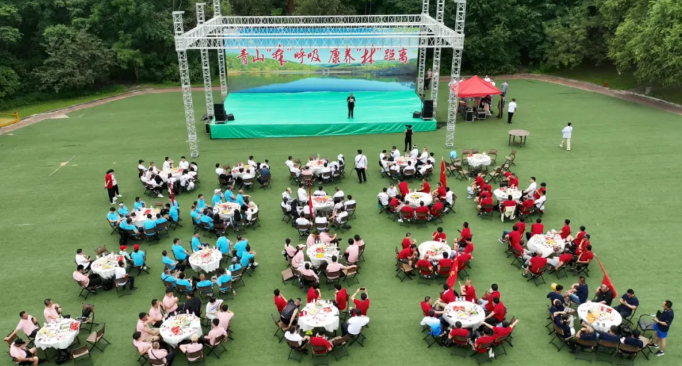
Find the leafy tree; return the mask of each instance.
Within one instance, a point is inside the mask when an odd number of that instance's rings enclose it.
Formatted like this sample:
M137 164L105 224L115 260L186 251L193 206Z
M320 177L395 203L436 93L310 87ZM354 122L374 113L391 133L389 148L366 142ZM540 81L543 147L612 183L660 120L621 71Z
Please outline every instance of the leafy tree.
M348 15L352 14L352 9L341 0L294 0L295 8L295 15Z

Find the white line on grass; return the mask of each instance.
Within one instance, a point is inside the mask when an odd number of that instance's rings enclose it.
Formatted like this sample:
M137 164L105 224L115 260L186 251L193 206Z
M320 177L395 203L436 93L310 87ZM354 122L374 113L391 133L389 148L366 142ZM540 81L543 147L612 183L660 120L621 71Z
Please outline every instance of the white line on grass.
M48 177L53 175L55 173L62 167L66 165L73 160L76 156L77 155L73 155L67 162L62 162L52 173L48 175Z

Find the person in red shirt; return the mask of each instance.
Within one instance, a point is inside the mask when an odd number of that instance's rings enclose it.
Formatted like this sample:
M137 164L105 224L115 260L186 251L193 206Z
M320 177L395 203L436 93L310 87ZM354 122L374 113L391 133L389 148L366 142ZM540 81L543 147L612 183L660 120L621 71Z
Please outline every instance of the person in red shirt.
M321 293L319 287L319 283L314 283L310 288L307 295L307 303L310 303L321 298Z
M540 274L543 269L547 263L547 259L542 256L542 252L540 251L536 253L533 253L526 267L526 271L522 275L527 278L529 272L533 274Z
M574 246L579 247L582 241L586 234L586 230L585 226L580 226L579 232L574 238L571 236L567 237L568 241L573 243Z
M117 184L114 184L114 171L115 170L112 169L108 170L105 176L105 188L107 189L110 202L112 205L116 203L117 197Z
M397 221L402 222L405 220L409 221L413 219L414 217L414 210L410 205L406 204L401 208L400 212L401 218Z
M413 244L409 247L404 249L399 253L398 258L399 260L412 266L415 261L416 263L417 255L418 255L417 248L415 244Z
M471 302L473 303L477 303L477 298L475 289L472 283L471 279L467 278L464 285L460 284L460 288L461 292L460 293L465 297L465 301Z
M274 302L276 306L279 313L281 313L284 308L286 307L287 303L287 299L281 294L279 289L275 289L274 292Z
M503 244L507 243L513 246L517 246L514 244L516 243L520 244L521 238L521 234L518 229L518 225L514 224L511 231L505 230L503 232L502 238L498 240Z
M509 187L512 188L518 188L519 184L519 180L518 179L514 173L513 172L509 178Z
M430 210L428 206L427 207L423 201L420 201L420 205L416 210L416 214L417 212L418 216L423 217L425 216L427 220L430 219Z
M526 234L526 239L529 240L532 236L537 235L542 235L544 232L544 224L543 226L542 221L539 217L535 223L531 225L531 231L527 233Z
M407 181L401 181L398 186L400 192L402 197L404 198L405 197L409 194L409 186Z
M591 245L590 239L590 235L588 234L586 234L581 241L580 245L576 247L575 246L575 251L576 255L580 256L583 251L585 251L585 248L589 245Z
M409 247L414 244L416 244L416 240L414 239L412 239L411 234L412 233L408 232L402 242L402 248L404 249Z
M495 298L492 300L493 306L493 310L489 313L485 319L485 322L492 325L496 325L504 321L506 314L506 309L502 303L499 298Z
M465 269L468 262L474 258L470 254L466 253L462 253L457 256L458 270L458 272L463 270Z
M484 306L486 313L493 311L494 305L493 299L497 298L500 299L501 295L498 289L498 284L492 284L489 292L485 293L482 299L479 300L479 304Z
M327 349L324 351L317 351L313 350L314 355L315 354L324 354L331 351L333 347L332 346L330 342L325 338L323 336L321 333L316 333L316 336L312 337L310 341L311 346L314 347L324 347Z
M485 325L491 329L492 329L494 338L497 339L508 335L511 334L515 326L518 324L519 320L515 319L513 323L510 324L506 321L502 322L501 326L494 326L494 327L486 323L484 323Z
M534 192L533 197L536 200L540 198L541 194L540 192L547 194L546 193L546 183L542 182L540 185L540 188Z
M389 204L389 210L390 208L391 212L395 212L397 208L401 203L401 201L396 197L392 197Z
M481 204L477 206L478 215L479 217L482 213L482 206L489 206L483 210L487 213L488 213L492 212L493 208L493 202L492 197L487 196L485 199L481 200Z
M437 189L431 194L435 197L433 198L437 197L441 199L442 200L444 200L447 194L447 192L445 188L440 181L437 184Z
M475 201L480 204L484 200L488 197L492 197L491 190L490 192L486 186L483 186L483 187L480 193L476 199L475 197Z
M437 270L438 268L438 275L448 277L453 264L453 263L452 259L450 259L447 251L446 251L442 253L443 258L439 260Z
M419 192L431 194L431 189L430 185L426 179L424 179L423 178L422 183L419 189Z
M444 209L444 205L440 198L435 197L435 202L433 205L431 209L431 215L434 217L439 217L442 213Z
M460 236L459 241L464 240L467 238L472 237L472 235L468 222L465 222L464 221L462 230L457 230L460 232Z
M368 293L366 288L362 287L358 289L357 289L355 293L351 296L351 298L355 306L355 308L359 309L362 313L362 315L366 316L370 305L370 301L368 297ZM362 291L361 297L360 295L361 300L358 300L355 298L360 291Z
M451 331L448 337L453 343L456 343L461 345L465 345L467 344L467 340L469 336L469 330L465 328L462 328L462 325L460 321L457 321ZM455 337L461 337L461 340L457 340L453 339Z
M592 251L592 246L588 244L585 248L585 251L581 252L576 262L576 266L584 266L589 264L594 257L594 255Z
M529 199L524 200L522 203L521 211L523 215L527 215L531 214L534 209L535 205L535 201L534 200L529 198Z
M457 247L457 251L462 252L460 253L472 254L474 250L474 243L472 242L471 237L470 237L465 240L461 242L457 243L458 249Z
M347 307L348 299L347 290L344 288L342 288L341 284L338 283L334 285L335 289L335 305L339 310L340 311L345 311Z
M442 315L444 311L436 311L432 306L432 300L430 296L426 296L422 302L420 304L421 308L423 312L424 316L429 316L429 313L432 309L436 315Z
M433 306L441 311L450 303L455 301L455 299L458 295L454 290L449 287L446 282L443 286L443 291L440 297Z
M445 243L446 241L446 233L443 232L443 228L442 227L438 227L436 231L432 234L432 239L435 241L437 241Z
M526 226L525 219L522 217L520 217L519 220L520 221L516 223L517 229L520 233L522 235L522 237L526 230Z
M430 277L433 273L433 267L429 259L429 255L425 254L423 258L417 261L416 266L419 270L422 275L426 278L430 278Z
M488 352L489 348L484 346L491 343L495 340L492 329L488 328L483 328L483 335L479 337L475 340L474 347L475 351L479 353L484 353Z
M569 219L565 219L564 223L565 223L560 232L560 235L562 239L566 240L570 235L571 234L570 221Z
M482 175L482 173L478 173L476 177L474 182L468 186L467 190L468 194L468 199L469 199L473 198L474 194L478 192L482 191L482 189L485 185L485 180Z
M552 259L548 259L548 263L549 263L555 267L555 271L566 265L570 265L573 261L574 257L569 248L565 248L564 252L556 258Z

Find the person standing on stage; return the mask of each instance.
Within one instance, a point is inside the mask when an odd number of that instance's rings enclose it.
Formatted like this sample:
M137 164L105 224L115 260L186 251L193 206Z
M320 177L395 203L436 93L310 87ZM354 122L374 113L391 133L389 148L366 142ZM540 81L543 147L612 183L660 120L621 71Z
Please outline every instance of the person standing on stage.
M426 73L424 84L424 89L428 89L429 88L432 77L432 72L431 68L429 68Z
M357 173L359 181L359 183L366 182L366 175L367 159L365 155L363 154L361 149L357 150L358 154L355 158L355 169Z
M351 95L347 98L348 112L348 119L353 118L354 118L354 114L353 114L355 102L356 100L352 93L349 94Z
M405 142L404 152L406 152L410 151L410 147L412 146L412 136L414 132L411 125L406 125L405 136L404 142Z

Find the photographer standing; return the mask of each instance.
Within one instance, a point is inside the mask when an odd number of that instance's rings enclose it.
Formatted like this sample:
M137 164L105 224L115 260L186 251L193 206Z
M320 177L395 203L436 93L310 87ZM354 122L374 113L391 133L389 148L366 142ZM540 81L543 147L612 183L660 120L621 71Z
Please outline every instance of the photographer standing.
M412 136L414 132L411 125L406 125L404 143L405 141L405 145L404 152L409 152L412 145Z

